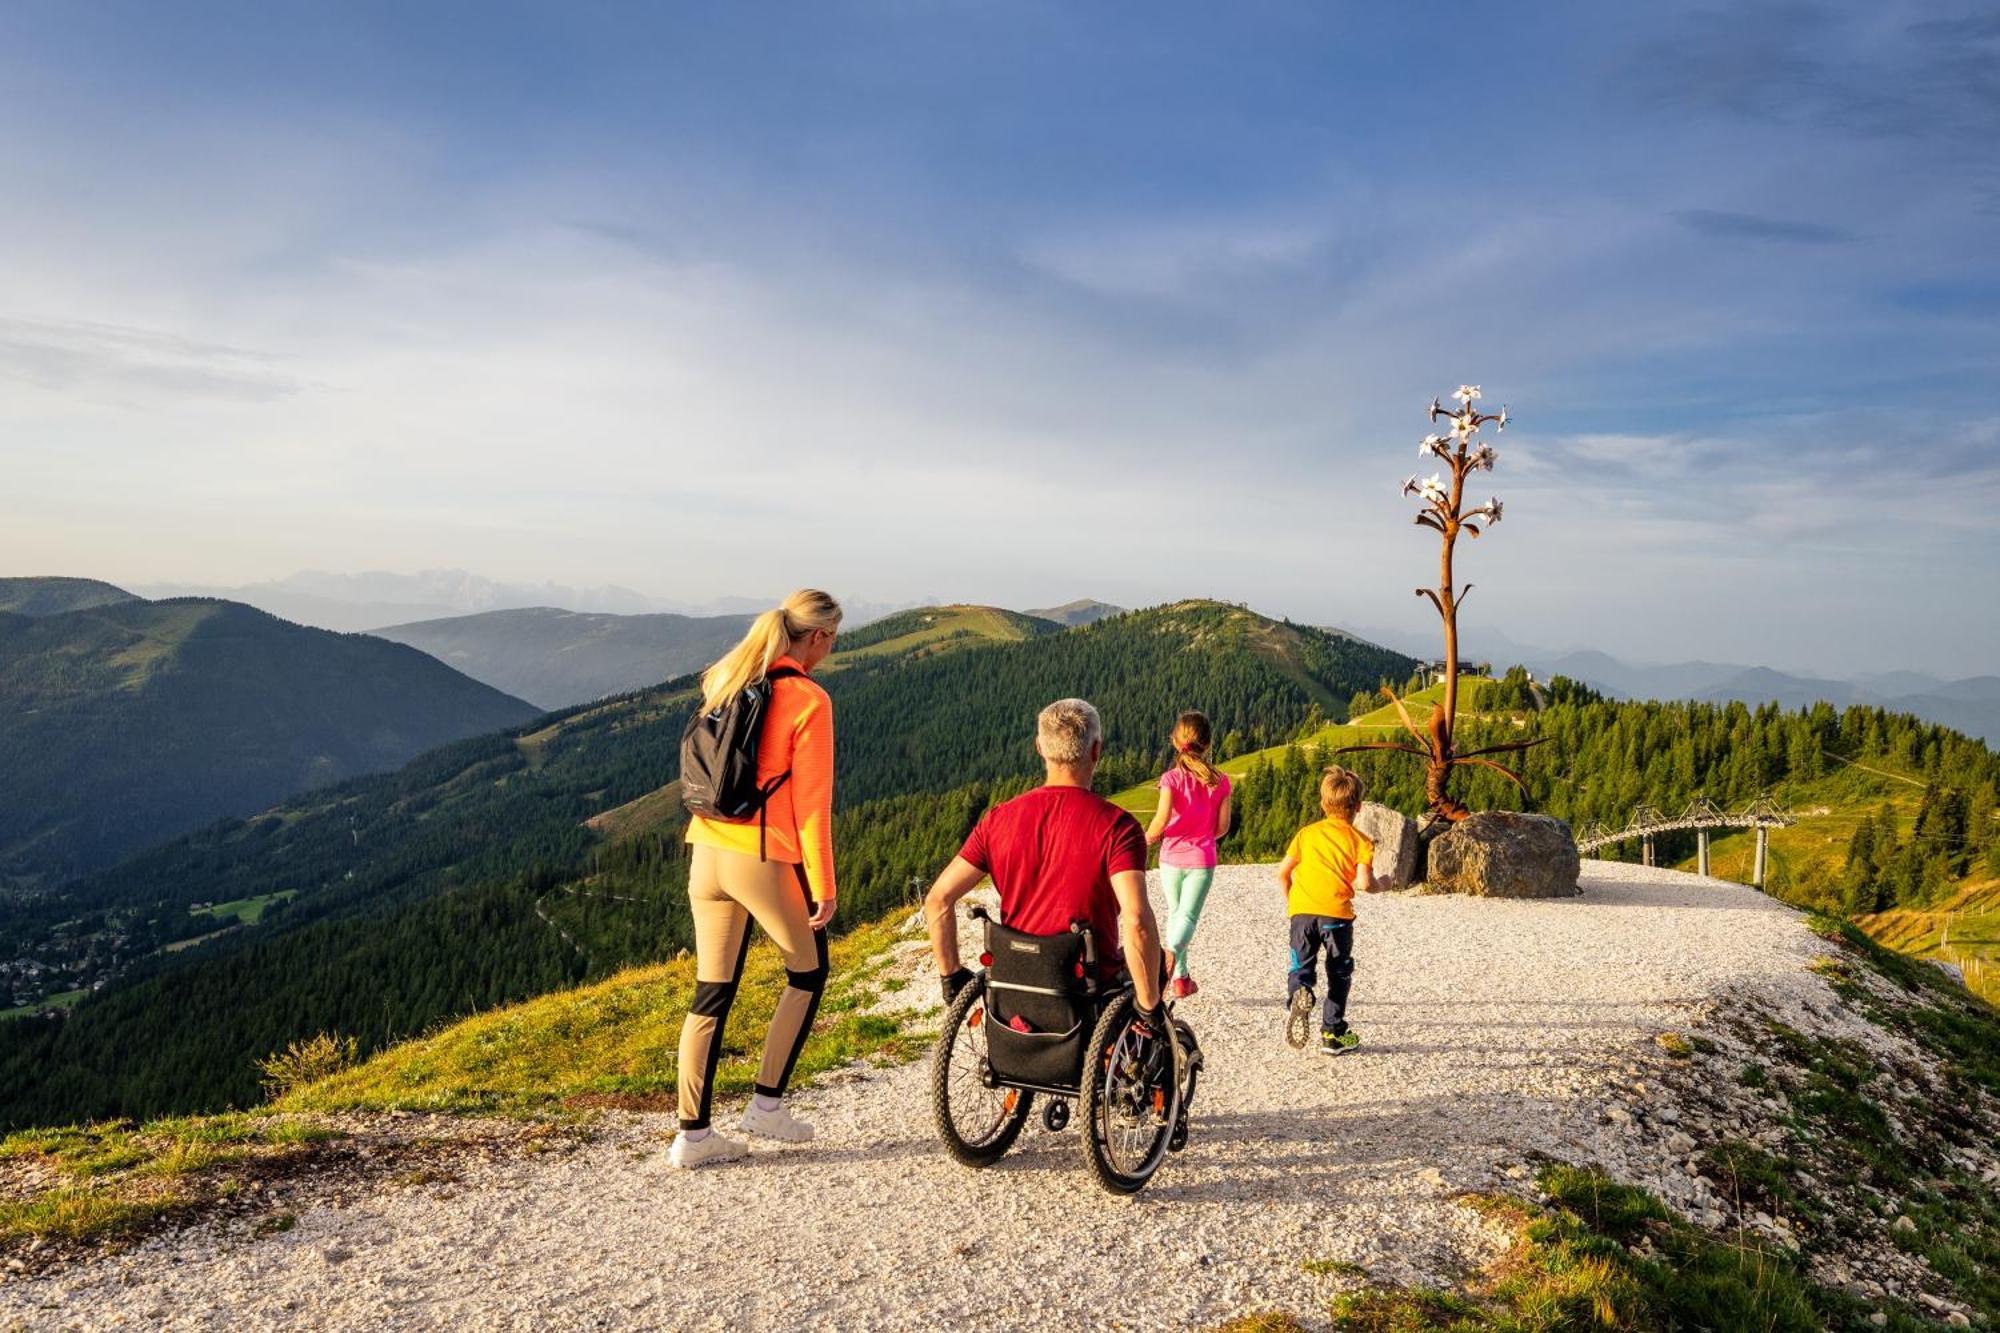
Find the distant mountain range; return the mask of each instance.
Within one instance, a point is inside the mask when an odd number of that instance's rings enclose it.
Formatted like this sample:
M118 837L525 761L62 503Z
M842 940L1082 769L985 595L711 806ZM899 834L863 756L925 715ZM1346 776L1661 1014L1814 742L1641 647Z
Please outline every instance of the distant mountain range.
M393 767L443 743L524 722L540 711L399 643L302 627L236 603L191 599L151 602L88 580L11 580L0 589L7 606L49 608L46 613L0 612L0 890L46 888L222 816L247 814L309 787Z
M238 586L211 586L180 584L134 585L137 594L155 598L191 596L219 598L244 603L297 623L348 632L497 610L557 606L584 612L640 614L667 609L642 593L612 584L583 589L549 583L537 585L501 583L459 570L432 570L410 575L381 572L346 574L305 571L283 579Z
M1635 664L1596 650L1555 651L1518 642L1501 633L1473 631L1467 634L1464 661L1489 662L1497 672L1518 663L1544 680L1558 674L1581 680L1615 698L1770 703L1798 709L1822 700L1840 708L1859 704L1906 712L2000 746L2000 675L1978 675L1955 679L1909 670L1862 674L1846 679L1820 677L1746 664L1696 660L1659 664ZM1369 639L1429 658L1437 653L1436 644L1392 631L1369 630Z
M419 649L475 679L549 710L650 686L700 668L717 658L742 636L752 616L693 617L664 613L621 615L540 607L496 611L373 629L374 635Z
M500 582L459 569L403 574L377 571L352 574L304 571L282 579L232 586L168 583L132 585L138 595L157 599L192 596L238 601L295 622L343 632L361 631L502 610L561 608L576 612L621 615L674 614L703 619L754 614L774 604L784 589L764 598L727 595L700 601L676 601L612 584L590 587ZM849 598L845 602L847 624L853 628L920 602L885 603Z

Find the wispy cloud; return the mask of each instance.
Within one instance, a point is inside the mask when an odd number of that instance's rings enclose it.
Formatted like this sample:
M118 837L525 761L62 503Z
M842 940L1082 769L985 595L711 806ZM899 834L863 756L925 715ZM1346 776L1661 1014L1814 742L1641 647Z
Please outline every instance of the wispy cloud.
M1993 95L1993 65L2000 52L2000 29L1988 8L1968 6L1956 14L1937 15L1935 4L1890 0L1885 4L1853 5L1786 3L1732 6L1691 12L1667 36L1635 53L1620 80L1654 103L1754 120L1805 124L1843 135L1988 143L2000 126L2000 99Z
M1675 216L1683 225L1698 233L1714 237L1813 246L1850 244L1859 239L1858 234L1847 228L1821 223L1770 218L1748 213L1703 209L1678 211Z
M220 345L159 330L80 321L41 320L0 315L0 375L44 389L101 401L170 400L199 397L265 402L297 393L302 386L279 355Z

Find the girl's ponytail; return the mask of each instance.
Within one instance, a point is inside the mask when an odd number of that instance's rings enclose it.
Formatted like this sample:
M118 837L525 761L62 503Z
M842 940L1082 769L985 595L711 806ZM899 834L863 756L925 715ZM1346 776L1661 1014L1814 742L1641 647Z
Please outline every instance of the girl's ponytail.
M702 711L712 711L749 686L762 681L776 661L791 651L794 640L816 630L837 631L843 609L829 594L815 589L801 589L790 595L781 606L757 616L741 641L702 674Z
M1209 789L1215 787L1220 779L1220 772L1207 758L1211 744L1212 730L1208 718L1199 711L1191 710L1180 714L1170 739L1176 751L1176 765L1193 776Z

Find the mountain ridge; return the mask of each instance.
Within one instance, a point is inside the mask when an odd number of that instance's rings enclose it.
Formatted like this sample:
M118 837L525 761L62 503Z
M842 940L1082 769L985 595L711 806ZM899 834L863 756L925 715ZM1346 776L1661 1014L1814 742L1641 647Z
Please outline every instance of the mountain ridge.
M0 882L41 886L99 868L120 855L226 815L250 813L298 790L402 763L417 752L466 734L530 718L538 711L403 645L293 625L241 604L201 599L129 600L44 616L0 618L0 852Z
M424 651L467 675L542 708L554 710L650 686L705 666L732 646L751 622L748 615L695 617L663 612L633 614L575 611L555 606L504 609L377 628L368 633Z
M94 579L59 576L32 576L28 577L0 577L0 612L37 617L137 600L133 594L115 585Z

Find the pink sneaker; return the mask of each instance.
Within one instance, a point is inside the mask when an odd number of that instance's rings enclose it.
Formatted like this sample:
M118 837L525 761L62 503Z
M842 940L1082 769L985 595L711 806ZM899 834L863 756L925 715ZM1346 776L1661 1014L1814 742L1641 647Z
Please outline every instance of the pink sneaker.
M1184 976L1173 979L1173 992L1176 998L1187 998L1197 993L1198 985L1191 976Z

